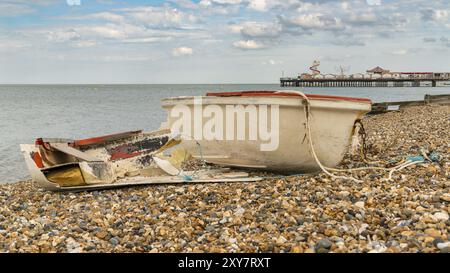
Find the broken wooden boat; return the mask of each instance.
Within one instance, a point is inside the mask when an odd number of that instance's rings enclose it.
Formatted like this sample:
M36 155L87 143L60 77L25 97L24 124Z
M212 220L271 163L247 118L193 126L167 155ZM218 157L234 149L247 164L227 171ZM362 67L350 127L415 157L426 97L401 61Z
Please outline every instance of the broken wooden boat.
M162 107L168 111L168 118L165 126L173 131L178 131L182 138L181 145L193 156L211 163L227 166L265 170L283 173L306 173L319 171L320 167L312 153L308 142L305 109L305 98L299 95L297 91L247 91L243 92L232 92L210 93L200 97L191 97L187 96L162 99ZM310 94L306 96L308 103L308 111L311 135L314 145L315 153L322 164L328 167L335 167L340 162L351 143L356 121L362 118L364 114L371 110L371 103L370 99Z
M37 138L34 144L21 144L21 150L32 178L43 188L54 191L76 191L102 189L129 186L167 183L257 181L261 178L250 177L244 172L235 172L225 168L211 168L193 171L184 171L180 168L184 160L190 156L185 150L176 148L180 141L171 137L170 131L166 129L146 133L141 130L77 140L53 138ZM169 150L170 154L164 153Z

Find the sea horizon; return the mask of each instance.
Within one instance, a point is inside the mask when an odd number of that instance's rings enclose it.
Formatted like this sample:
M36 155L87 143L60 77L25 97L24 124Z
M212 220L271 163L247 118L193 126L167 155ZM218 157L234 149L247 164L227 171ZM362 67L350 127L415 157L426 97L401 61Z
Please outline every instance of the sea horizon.
M2 83L4 84L0 84L0 86L12 86L17 85L21 86L21 85L25 86L29 85L33 86L34 85L46 85L50 86L55 85L65 85L74 86L81 85L79 86L88 85L271 85L278 84L279 86L279 83L10 83L12 84L6 83Z

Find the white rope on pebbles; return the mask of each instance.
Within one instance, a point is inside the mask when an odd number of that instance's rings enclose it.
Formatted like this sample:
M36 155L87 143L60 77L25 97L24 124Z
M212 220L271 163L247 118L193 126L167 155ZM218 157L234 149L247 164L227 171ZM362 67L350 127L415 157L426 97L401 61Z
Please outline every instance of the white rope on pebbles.
M388 178L383 179L382 181L390 181L392 180L392 176L394 172L399 171L405 168L416 164L422 163L425 161L411 161L409 160L407 161L392 168L391 167L391 172L390 170Z

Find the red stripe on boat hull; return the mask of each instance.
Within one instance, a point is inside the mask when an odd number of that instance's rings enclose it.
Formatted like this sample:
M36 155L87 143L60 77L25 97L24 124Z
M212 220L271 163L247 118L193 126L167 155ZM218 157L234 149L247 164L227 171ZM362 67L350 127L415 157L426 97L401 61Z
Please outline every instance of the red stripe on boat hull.
M112 154L111 155L110 160L125 159L134 157L138 156L142 154L142 152L136 152L130 153L118 151Z
M38 152L32 152L31 155L32 158L38 168L44 168L44 164L43 163L42 158Z
M273 91L239 91L237 92L227 92L207 93L206 96L217 96L221 97L238 96L243 96L250 97L254 96L259 97L269 97L273 96L284 97L297 97L300 95L293 93ZM312 94L304 94L309 98L314 100L315 99L331 100L348 101L371 103L371 100L366 98L343 97L339 96L322 95Z
M113 134L102 136L84 139L74 141L74 146L82 146L96 144L104 143L104 142L116 139L127 137L132 135L137 134L142 132L142 130L137 130L139 131L130 131L121 133Z

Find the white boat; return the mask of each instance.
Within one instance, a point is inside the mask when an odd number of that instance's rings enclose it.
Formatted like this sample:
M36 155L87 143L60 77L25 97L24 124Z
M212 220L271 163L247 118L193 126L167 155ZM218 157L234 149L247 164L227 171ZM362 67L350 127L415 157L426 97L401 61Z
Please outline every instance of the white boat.
M181 145L191 154L208 162L221 165L264 170L286 173L303 173L319 171L319 166L311 151L306 131L305 99L292 91L248 91L244 92L209 93L201 97L175 97L162 100L162 105L168 112L168 120L164 126L171 128L172 132L178 131L182 137ZM335 167L341 161L351 142L355 121L361 119L363 115L371 110L371 101L368 99L318 95L306 95L309 102L309 122L314 149L320 162L327 167ZM239 137L239 128L243 123L245 127L245 138ZM260 128L268 124L266 132ZM223 128L212 128L220 123ZM259 120L255 121L254 109ZM265 112L268 120L263 121ZM181 129L173 128L182 124ZM256 138L254 130L258 131ZM233 108L235 112L229 113ZM203 130L203 134L198 131Z
M32 179L42 188L53 191L76 191L100 189L140 185L168 183L183 183L190 182L194 183L209 182L248 182L261 180L257 177L248 177L248 173L238 172L233 172L228 169L213 169L182 172L180 168L182 161L173 156L165 156L162 152L172 148L176 148L179 141L171 138L169 130L160 130L146 133L139 130L78 140L51 138L38 138L34 144L21 144L21 149ZM186 159L186 153L181 159Z

